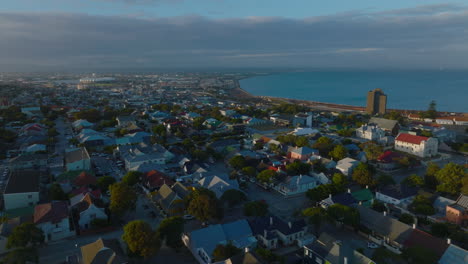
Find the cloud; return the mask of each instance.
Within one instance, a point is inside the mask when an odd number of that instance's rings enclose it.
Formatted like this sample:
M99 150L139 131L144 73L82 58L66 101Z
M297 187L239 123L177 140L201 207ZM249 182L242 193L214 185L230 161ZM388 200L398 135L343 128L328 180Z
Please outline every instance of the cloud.
M57 13L18 13L0 12L0 71L80 69L89 70L100 69L104 70L140 68L247 67L349 67L372 68L380 67L405 68L468 68L468 10L459 7L453 10L448 7L431 9L426 6L410 10L381 13L352 12L327 16L293 19L277 17L259 17L220 19L211 19L195 16L164 18L141 18L129 16L95 16L83 14Z

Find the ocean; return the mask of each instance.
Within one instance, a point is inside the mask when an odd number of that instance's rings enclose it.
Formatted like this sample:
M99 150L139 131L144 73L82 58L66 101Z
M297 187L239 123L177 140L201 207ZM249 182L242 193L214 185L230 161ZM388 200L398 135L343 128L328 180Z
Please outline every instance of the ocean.
M468 112L468 71L442 71L325 71L303 72L292 72L261 76L244 79L240 81L241 88L254 95L279 97L358 106L366 106L367 91L377 88L381 88L387 96L387 108L396 109L426 110L432 99L436 101L438 111L461 112Z

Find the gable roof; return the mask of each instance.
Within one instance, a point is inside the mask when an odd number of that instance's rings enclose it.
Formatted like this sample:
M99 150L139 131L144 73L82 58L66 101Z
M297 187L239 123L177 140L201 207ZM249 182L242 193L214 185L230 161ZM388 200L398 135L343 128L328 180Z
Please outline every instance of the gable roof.
M96 184L97 180L96 177L90 174L85 171L83 171L75 178L74 183L77 186L84 186L89 185Z
M468 210L468 196L466 195L460 194L460 195L457 199L455 204L465 209L466 210Z
M63 218L68 218L69 215L68 210L68 203L65 201L53 201L50 203L40 204L35 206L34 211L34 224L38 224L47 222L56 223L60 222Z
M394 128L398 123L398 121L396 120L385 119L383 118L372 117L369 122L369 124L375 124L381 128L385 130L393 130Z
M414 229L411 233L408 238L404 243L405 247L420 246L430 250L437 254L438 258L440 258L443 254L449 245L447 244L446 240L436 237L433 236L425 232L418 229Z
M378 192L385 195L399 200L413 196L415 196L418 192L418 187L412 187L405 184L389 184L391 185L386 185L378 190L377 192Z
M12 172L9 179L5 189L4 194L21 193L35 192L39 192L40 184L40 178L41 174L39 171L27 170L18 170L13 172Z
M439 261L439 264L446 264L463 263L467 263L468 261L468 251L455 245L451 244L444 253Z
M82 160L86 159L90 159L89 155L86 149L87 148L79 148L65 153L65 159L66 163L71 163Z
M157 170L152 170L143 175L144 183L150 187L153 188L158 188L162 186L164 184L173 185L174 181L166 175L163 173Z
M238 184L236 180L231 180L227 179L227 176L222 178L218 176L214 175L212 176L207 176L201 179L200 179L198 183L203 187L208 189L214 192L219 199L222 196L225 191L232 189L238 189Z
M112 240L105 240L101 238L96 241L81 247L82 260L84 264L99 264L103 263L108 264L123 264L128 262L123 258L123 254L120 248L118 241L114 239Z
M420 136L408 134L406 133L400 133L395 140L398 141L400 141L412 144L417 144L417 145L421 144L422 141L426 141L430 138L426 137Z
M301 155L307 155L315 153L318 153L318 150L307 147L302 147L298 148L295 148L291 150L291 152Z
M298 220L293 222L286 222L276 216L272 215L271 216L259 217L252 219L248 221L251 228L255 236L259 234L263 235L265 231L278 231L286 235L293 234L303 230L306 226L304 219ZM292 225L289 227L289 223Z

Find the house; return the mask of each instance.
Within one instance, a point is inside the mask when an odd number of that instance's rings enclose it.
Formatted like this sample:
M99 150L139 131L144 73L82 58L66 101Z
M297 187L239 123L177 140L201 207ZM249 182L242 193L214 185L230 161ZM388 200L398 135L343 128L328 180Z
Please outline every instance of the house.
M40 179L41 175L39 171L25 170L20 171L12 171L11 173L3 195L4 202L4 206L5 210L7 210L32 206L38 203L39 199L40 185Z
M117 124L117 126L120 128L128 127L132 125L136 125L136 121L134 116L119 116L116 118Z
M131 145L119 146L118 148L120 155L124 162L126 170L128 170L142 164L153 164L162 165L166 164L167 156L165 156L165 152L161 152L152 146L144 144L140 144L136 145Z
M95 125L94 124L87 121L87 120L79 119L81 120L76 120L76 121L72 123L73 128L77 131L84 129L91 128Z
M307 147L299 147L301 148L296 147L294 148L293 148L289 151L288 156L291 159L296 159L304 161L304 160L308 160L311 156L315 155L317 156L319 155L319 151L318 150Z
M45 152L47 149L46 145L42 144L34 144L25 148L23 152L26 153L32 153L41 152Z
M214 142L212 142L209 146L213 148L215 151L220 152L230 152L234 150L239 150L240 148L240 144L239 140L231 139L221 139L223 140L218 140Z
M306 136L315 135L319 133L320 132L316 129L315 129L308 127L304 128L302 127L298 127L293 131L290 133L297 136Z
M70 223L68 205L67 201L51 201L53 202L42 204L37 205L34 209L34 216L33 223L44 232L45 237L45 241L54 241L66 238L74 235L74 232L70 228Z
M360 224L370 231L367 235L368 239L377 244L385 247L395 253L400 254L405 242L408 238L413 230L410 226L401 222L396 219L386 216L386 212L380 213L362 205L356 205L355 208L360 212Z
M366 124L368 125L363 125L359 128L356 129L356 137L379 142L378 141L385 136L385 131L376 125L374 124Z
M292 124L292 121L293 117L294 116L290 115L272 114L270 117L270 121L272 121L275 125L282 126L288 126Z
M351 158L347 157L337 162L336 169L337 169L342 172L345 176L349 176L351 175L354 168L358 166L360 162Z
M79 194L75 196L70 199L70 204L72 208L78 219L78 224L81 230L90 228L93 220L96 219L106 219L108 218L103 207L99 206L100 201L96 198L89 192L85 194Z
M146 132L135 132L137 133L127 134L126 136L119 138L116 139L116 145L124 145L135 144L146 143L150 143L151 134L150 134Z
M80 247L82 264L99 264L103 263L110 264L127 264L128 262L126 259L124 252L123 252L117 239L107 240L100 238L98 240L89 244Z
M404 157L401 153L396 152L388 150L383 153L377 158L377 168L388 171L396 169L400 166L398 160Z
M373 117L369 120L368 124L375 125L394 136L398 134L399 132L400 127L397 120L393 120L381 118Z
M376 199L380 201L388 204L392 204L397 206L405 208L411 203L414 198L418 193L418 188L409 186L405 184L393 184L389 185L386 185L380 188L376 192Z
M37 153L35 154L23 154L16 157L10 159L9 161L9 165L11 170L37 169L47 166L47 161L48 155L46 154L41 154Z
M208 189L212 191L216 194L217 198L219 198L223 195L225 191L233 189L238 190L239 190L239 186L237 181L236 180L232 180L226 175L221 176L213 175L212 176L208 176L204 177L198 181L198 184L202 187Z
M449 245L446 240L438 237L433 236L430 234L418 229L414 229L404 243L404 248L418 247L422 247L436 254L438 260L444 253Z
M361 204L364 206L370 207L372 205L374 198L373 192L366 188L362 189L357 191L351 192L352 197L360 204Z
M438 262L438 264L445 264L464 263L468 263L468 251L462 248L452 244L449 245L449 246L442 256Z
M449 116L446 116L442 117L436 117L435 121L436 121L437 124L448 125L452 125L454 124L454 120L453 120L454 118Z
M468 125L468 116L458 116L454 117L454 119L455 125L461 125L465 126Z
M293 122L293 126L296 127L307 127L309 128L313 126L313 113L309 112L310 113L299 113L294 116Z
M183 200L189 193L189 191L184 185L177 181L174 185L170 186L166 184L163 184L158 191L156 196L152 199L159 204L166 214L171 215L183 215L185 210L185 206Z
M403 133L400 133L395 140L395 149L401 151L423 158L427 157L431 157L437 155L438 151L438 140L435 138L431 138L420 136Z
M29 123L20 128L19 132L18 130L18 135L21 136L45 136L47 135L47 131L45 126L41 124L37 123Z
M454 200L440 196L438 196L434 201L432 205L435 210L435 214L430 217L433 219L435 219L435 221L442 221L446 220L446 207L452 204L453 204L457 203Z
M271 121L263 119L253 118L249 118L244 121L244 123L248 126L258 126L267 125L271 124Z
M90 174L85 171L83 171L76 177L74 181L74 185L79 187L83 186L96 185L97 181L96 177Z
M225 245L229 243L238 248L255 248L257 245L257 241L254 236L251 228L246 220L242 219L237 221L224 224L211 225L205 228L199 229L182 235L182 240L184 244L192 253L195 258L200 264L213 263L213 252L217 245L221 244Z
M306 175L300 175L298 176L291 176L289 177L283 182L274 187L274 189L278 191L280 193L286 196L299 194L304 193L320 184L319 180L317 178Z
M325 209L335 204L339 204L347 206L350 206L358 203L358 202L351 193L349 189L347 193L340 193L335 195L331 195L331 194L325 199L319 202L320 206Z
M253 252L248 249L245 249L244 251L225 260L223 261L213 263L216 264L265 264L268 262L265 262L260 258Z
M253 234L257 239L259 244L266 248L271 249L277 248L281 246L286 246L291 245L295 243L301 243L301 241L306 235L307 229L307 225L303 219L292 222L286 222L275 216L271 214L271 216L260 217L254 218L249 220L249 224L252 230Z
M327 233L322 233L318 239L312 243L303 247L304 249L303 262L301 263L308 264L324 264L322 263L331 264L374 264L376 263L361 253L355 250L347 243L343 243L331 235Z
M90 157L86 148L82 147L80 148L75 149L68 151L66 151L65 155L65 159L66 167L67 171L87 171L91 170L91 161Z
M172 179L163 173L159 171L155 170L151 170L143 175L142 177L142 181L143 185L149 189L151 191L157 190L161 188L164 184L171 186L175 183Z
M454 223L461 226L466 227L468 226L468 196L466 195L461 194L458 198L455 203L446 206L446 218L448 222Z

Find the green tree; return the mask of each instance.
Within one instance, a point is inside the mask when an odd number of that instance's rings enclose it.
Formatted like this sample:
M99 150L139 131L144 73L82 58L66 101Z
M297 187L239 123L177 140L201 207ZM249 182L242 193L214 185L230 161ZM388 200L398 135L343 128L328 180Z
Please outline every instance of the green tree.
M454 195L458 194L460 192L462 185L462 178L468 177L468 173L466 173L463 166L451 162L447 164L442 169L437 172L435 176L439 183L437 187L437 191L447 193Z
M436 179L436 174L440 169L440 168L437 164L433 162L429 162L428 167L427 165L426 173L424 178L425 186L433 190L435 190L438 184L437 177Z
M373 173L372 169L369 165L362 163L360 163L353 171L352 175L352 179L359 184L363 186L366 185L372 186L376 184L376 182L374 178L373 177Z
M255 177L255 176L257 172L255 168L251 166L247 166L247 167L242 168L242 172L243 174L248 176L251 177Z
M239 155L232 157L229 161L229 165L234 168L234 169L239 170L246 166L246 162L244 157Z
M411 210L418 214L428 215L432 215L435 213L435 209L433 208L432 203L428 198L422 195L417 195L414 199L410 207Z
M110 196L110 203L109 208L112 213L118 216L123 216L126 212L130 210L134 210L136 205L137 197L135 190L126 184L122 183L115 183L109 186L111 195Z
M330 217L336 221L338 221L350 226L352 226L356 228L359 226L360 220L360 215L358 210L357 212L357 209L347 206L339 204L334 204L329 207L327 211L329 216Z
M130 186L133 186L139 182L142 175L143 175L141 172L137 171L130 171L126 173L122 179L122 182Z
M401 222L405 223L409 225L413 224L415 221L414 222L414 217L412 215L405 213L403 213L398 220Z
M158 228L157 231L159 234L161 240L166 242L166 245L173 248L178 248L182 246L183 245L181 239L182 232L184 231L184 222L182 218L180 217L169 217L171 218L166 218L160 223Z
M425 118L435 119L437 117L436 102L433 100L432 100L429 105L428 109L424 115Z
M348 178L344 175L341 173L334 173L332 177L332 183L338 187L343 188L348 185Z
M8 252L4 259L2 263L9 264L16 264L35 263L39 263L39 257L38 253L37 248L33 247L27 247L25 248L17 248Z
M114 177L110 176L104 176L97 179L97 184L98 186L104 193L108 191L110 185L114 184L116 181Z
M309 142L307 138L308 137L297 137L297 139L295 141L295 145L298 147L302 147L309 146Z
M53 183L50 188L49 191L49 196L51 200L68 200L68 196L65 194L60 185L61 184L55 183Z
M298 175L308 175L310 172L311 165L307 163L304 163L298 160L295 160L294 162L287 165L286 166L286 170L288 174L289 175L293 176Z
M32 223L26 222L14 228L12 232L8 238L6 246L7 249L16 248L24 248L31 245L36 246L40 244L44 241L44 235L42 229L38 228Z
M333 150L329 153L330 157L331 157L336 160L340 160L346 157L347 157L348 153L347 149L342 145L340 144L338 145L336 145Z
M319 150L320 154L324 156L329 154L328 153L334 148L333 140L327 137L323 136L322 136L314 143L313 148L315 148Z
M423 185L424 185L424 179L420 176L416 174L412 174L403 180L403 183L408 185L411 186L415 186L419 187Z
M312 207L305 209L302 211L302 215L307 218L310 224L313 225L316 237L318 237L319 236L321 232L321 228L324 223L330 220L326 210L320 207Z
M445 237L449 235L450 234L448 225L445 223L433 223L431 226L431 233L436 236L441 237Z
M266 202L262 201L253 201L251 202L245 203L244 208L244 214L247 216L263 216L267 215L268 211L268 205Z
M130 252L137 255L142 257L147 258L155 254L159 250L161 243L158 233L153 230L149 224L141 220L137 220L127 223L124 227L124 232L122 236L122 240L126 242L127 245Z
M244 192L235 189L232 189L225 191L221 197L220 198L221 201L226 202L227 202L230 207L231 207L242 202L246 200L247 198Z
M228 245L218 244L216 247L213 252L214 261L218 262L219 261L223 261L230 258L235 255L236 255L242 252L242 250L236 247L230 243L226 244Z
M268 183L272 182L274 178L277 174L275 171L271 170L265 170L261 172L257 175L258 182L259 181L263 183Z
M362 144L361 147L366 154L366 156L368 159L369 160L377 160L383 153L383 147L379 145L372 142L369 142Z
M219 202L215 194L211 191L207 189L202 188L198 188L190 194L188 208L188 212L199 220L203 222L212 219L218 218L220 215L220 209Z
M161 137L166 135L166 129L164 125L160 124L152 127L152 132L157 135L161 136Z

